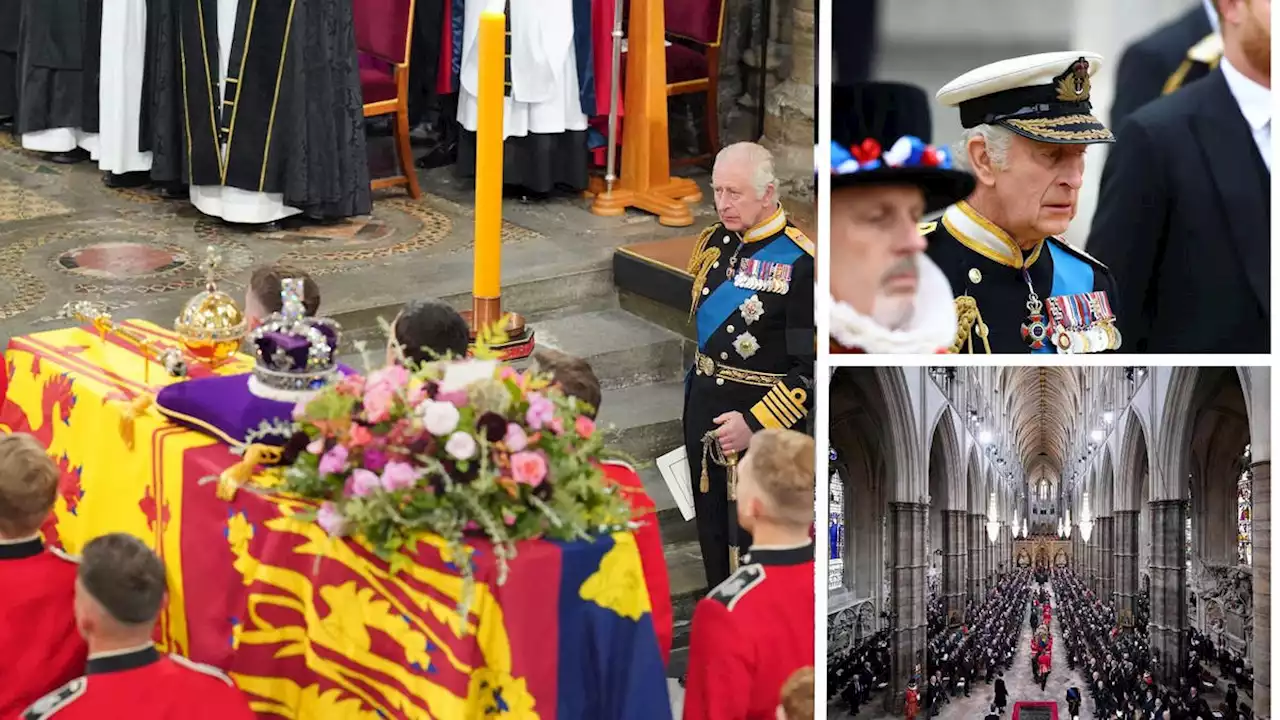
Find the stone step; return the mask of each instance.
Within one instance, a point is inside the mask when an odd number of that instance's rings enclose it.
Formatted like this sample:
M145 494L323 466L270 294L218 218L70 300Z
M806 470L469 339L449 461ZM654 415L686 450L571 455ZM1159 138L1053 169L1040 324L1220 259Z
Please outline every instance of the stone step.
M682 337L623 310L614 308L548 319L533 324L536 344L540 347L550 347L587 360L592 366L604 390L680 380L692 361L693 346Z
M651 488L646 477L646 488L659 504L659 510L674 507L674 502L656 470L650 466L654 459L678 447L684 441L681 422L684 388L683 380L657 383L604 390L598 421L611 448L625 453L637 462L639 470L652 469L652 478L658 485Z

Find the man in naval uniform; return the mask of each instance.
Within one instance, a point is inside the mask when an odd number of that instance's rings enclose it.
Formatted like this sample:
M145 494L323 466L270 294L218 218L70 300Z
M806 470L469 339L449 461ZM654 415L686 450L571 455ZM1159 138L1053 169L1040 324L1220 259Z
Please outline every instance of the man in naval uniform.
M1060 238L1074 216L1083 179L1085 151L1090 144L1112 142L1113 134L1091 114L1090 83L1101 57L1086 52L1054 52L1005 60L970 71L941 88L936 98L946 106L958 106L965 133L955 155L959 164L972 170L978 184L969 199L948 207L939 221L923 227L929 242L927 253L945 273L955 294L960 327L956 351L1007 353L1088 353L1119 349L1123 319L1115 317L1116 287L1108 268Z
M1218 65L1223 52L1215 0L1203 0L1177 19L1138 40L1125 49L1117 66L1115 86L1118 90L1111 109L1111 126L1118 130L1123 120L1136 109L1163 95L1171 93L1206 75Z
M732 514L728 484L737 470L726 469L749 444L752 434L764 428L802 428L811 403L816 342L814 327L814 244L790 223L778 200L771 153L755 143L739 143L723 148L716 160L712 181L719 222L703 231L696 244L688 267L693 279L691 315L696 318L697 351L694 365L686 375L683 417L685 444L693 488L698 532L708 584L713 588L729 576L733 559L750 540Z
M21 716L22 720L86 720L113 717L126 717L147 720L250 720L255 717L244 696L227 676L211 666L198 664L176 655L160 655L152 641L155 624L166 595L165 569L159 558L137 538L121 533L104 535L89 542L84 548L76 583L75 613L77 625L90 646L86 673L33 703Z

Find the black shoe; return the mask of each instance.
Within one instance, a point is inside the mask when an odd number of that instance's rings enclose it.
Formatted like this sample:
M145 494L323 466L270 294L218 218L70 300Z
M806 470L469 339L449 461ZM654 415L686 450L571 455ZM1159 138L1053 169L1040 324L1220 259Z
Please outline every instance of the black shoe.
M449 143L447 144L437 145L433 150L415 161L415 166L424 169L431 169L453 165L456 161L457 151L457 143Z
M186 184L178 182L164 183L159 185L160 195L167 200L186 200L190 198L190 189Z
M103 182L105 186L113 189L134 188L144 187L150 183L150 177L149 172L143 171L138 171L120 174L110 173L103 174Z
M52 162L60 164L76 164L84 161L90 159L90 153L82 148L77 147L70 151L50 154L49 158Z

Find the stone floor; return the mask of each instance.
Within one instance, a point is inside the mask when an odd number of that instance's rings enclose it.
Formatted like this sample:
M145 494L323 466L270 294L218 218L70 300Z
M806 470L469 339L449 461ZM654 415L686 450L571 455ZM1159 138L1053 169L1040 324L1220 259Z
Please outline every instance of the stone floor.
M1060 720L1070 720L1065 699L1067 688L1074 686L1080 688L1085 697L1080 716L1080 720L1092 720L1094 717L1083 677L1076 671L1068 670L1064 659L1056 658L1044 691L1034 679L1031 671L1030 648L1031 630L1024 621L1016 645L1017 653L1011 667L1004 677L1009 693L1008 703L1002 717L1009 717L1014 704L1020 701L1058 702ZM936 717L942 720L972 720L984 717L993 701L994 686L979 682L972 688L969 698L962 694L950 701ZM845 713L827 715L832 720L845 720L856 717L860 720L897 720L900 716L889 714L877 707L874 715L869 708L855 716ZM1062 633L1055 608L1050 630L1055 639L1055 645L1061 643ZM1019 615L1024 618L1030 614L1030 603Z
M59 326L58 310L70 300L100 300L115 314L170 324L184 302L204 284L200 266L210 245L224 256L218 276L222 288L241 297L250 268L259 263L286 262L309 271L321 284L324 312L334 314L396 304L423 294L443 296L469 292L472 280L473 187L454 178L451 168L419 173L425 195L415 202L402 191L379 192L371 215L334 224L263 232L204 217L185 201L166 201L150 190L113 190L102 185L98 171L89 163L63 167L19 148L9 134L0 134L0 343L12 336ZM691 234L715 219L714 207L708 200L696 206L693 228L663 228L648 214L633 212L615 219L590 214L588 201L575 195L534 202L508 196L503 205L503 283L567 275L593 268L607 268L614 248L628 242ZM374 168L388 165L385 151L375 141L370 154Z

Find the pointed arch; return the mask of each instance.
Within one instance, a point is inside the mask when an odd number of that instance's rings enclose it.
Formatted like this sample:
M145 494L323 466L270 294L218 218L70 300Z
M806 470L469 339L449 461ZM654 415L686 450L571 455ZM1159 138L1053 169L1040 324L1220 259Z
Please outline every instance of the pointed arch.
M1119 465L1120 477L1119 483L1123 491L1118 497L1117 510L1141 510L1150 499L1151 457L1149 447L1149 430L1143 417L1131 407L1120 423L1121 428Z

